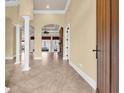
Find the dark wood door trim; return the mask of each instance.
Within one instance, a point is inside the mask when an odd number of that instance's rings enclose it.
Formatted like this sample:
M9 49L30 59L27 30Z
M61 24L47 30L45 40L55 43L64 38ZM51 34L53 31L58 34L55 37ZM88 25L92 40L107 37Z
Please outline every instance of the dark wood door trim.
M62 55L63 57L63 31L64 31L63 27L61 27L59 32L60 34L60 39L59 37L60 41L60 52Z
M61 38L58 36L53 36L53 38L51 39L55 40L59 40Z
M42 36L41 39L44 40L51 40L51 36Z

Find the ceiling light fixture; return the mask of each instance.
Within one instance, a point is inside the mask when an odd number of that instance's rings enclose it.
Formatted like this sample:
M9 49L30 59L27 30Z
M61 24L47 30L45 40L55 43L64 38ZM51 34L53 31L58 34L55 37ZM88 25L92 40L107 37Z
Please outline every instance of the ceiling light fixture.
M46 8L49 9L51 7L48 5L46 5Z

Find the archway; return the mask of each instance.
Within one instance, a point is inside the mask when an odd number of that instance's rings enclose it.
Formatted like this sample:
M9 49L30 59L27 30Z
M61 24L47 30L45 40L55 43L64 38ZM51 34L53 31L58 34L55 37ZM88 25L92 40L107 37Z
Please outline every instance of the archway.
M42 45L41 50L44 54L44 52L51 53L56 53L62 56L63 54L63 27L57 24L46 24L48 25L44 25L42 28L41 35L41 40L42 38L41 43L41 47Z

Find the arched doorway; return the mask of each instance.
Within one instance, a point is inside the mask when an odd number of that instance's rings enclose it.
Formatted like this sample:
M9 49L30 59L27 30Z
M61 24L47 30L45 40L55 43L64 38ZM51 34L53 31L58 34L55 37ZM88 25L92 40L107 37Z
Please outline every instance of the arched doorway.
M57 24L46 24L48 25L44 25L42 28L41 35L41 40L42 38L41 43L41 47L42 45L41 50L44 54L44 52L49 53L56 53L62 56L63 54L63 27Z

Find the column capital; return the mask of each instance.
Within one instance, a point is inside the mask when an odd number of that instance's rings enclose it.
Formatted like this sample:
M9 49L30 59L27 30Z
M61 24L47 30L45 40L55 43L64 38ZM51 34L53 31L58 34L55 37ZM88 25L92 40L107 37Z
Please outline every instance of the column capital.
M19 24L15 24L16 27L20 27L23 26Z
M31 19L30 16L23 16L21 17L25 20L30 20Z

